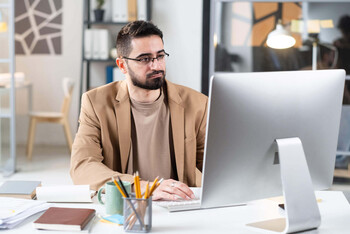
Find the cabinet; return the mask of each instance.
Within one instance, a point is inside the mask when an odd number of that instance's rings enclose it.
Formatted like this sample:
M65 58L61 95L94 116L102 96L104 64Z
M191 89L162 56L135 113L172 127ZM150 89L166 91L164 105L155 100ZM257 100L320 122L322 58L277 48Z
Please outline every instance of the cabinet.
M141 1L144 3L143 9L146 10L147 20L150 20L151 10L151 0L110 0L106 0L104 5L105 13L103 21L96 22L93 14L93 10L97 0L84 0L83 13L82 47L82 64L81 71L80 94L79 99L84 92L96 86L102 85L101 78L105 81L105 66L115 66L115 59L111 58L109 54L110 50L115 47L115 41L117 34L121 28L129 22L128 20L124 21L118 20L114 20L112 15L118 6L118 2L119 3L124 1L124 4L136 4L136 9L139 9L139 5ZM108 54L108 58L104 59L96 58L87 58L85 48L87 41L86 35L86 31L93 29L104 29L108 30L108 34L111 42L109 48ZM100 79L100 84L96 85L92 85L92 80L98 78ZM98 70L98 77L94 77L92 73L94 70Z
M3 67L7 66L9 71L11 80L9 90L9 103L7 103L9 108L2 108L0 101L0 169L3 173L4 177L12 175L15 171L16 167L16 143L15 100L15 82L14 78L15 66L14 41L14 1L10 0L6 1L0 1L0 12L1 16L0 18L2 39L3 39L8 43L4 43L1 39L0 48L0 63ZM5 126L9 128L8 134L8 138L7 138L7 131L2 131L1 127L5 127ZM6 140L5 137L8 139L8 140L8 144L5 144ZM1 124L5 121L5 124ZM7 25L6 27L3 25ZM7 51L6 46L8 49Z

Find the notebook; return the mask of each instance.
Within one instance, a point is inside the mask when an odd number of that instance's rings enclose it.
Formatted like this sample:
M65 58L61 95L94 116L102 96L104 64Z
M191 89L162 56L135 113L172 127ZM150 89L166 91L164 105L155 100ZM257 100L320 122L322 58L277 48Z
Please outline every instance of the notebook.
M95 215L95 209L79 208L71 208L55 207L51 207L41 216L32 224L37 229L53 230L64 231L80 231L84 229L84 228Z
M38 187L36 190L37 200L43 200L49 202L92 202L91 198L92 198L95 193L95 192L92 193L89 185L60 185L56 186L48 186Z
M36 194L36 188L41 185L41 181L5 181L0 187L0 196L3 197L11 197L20 198L31 199L35 198Z

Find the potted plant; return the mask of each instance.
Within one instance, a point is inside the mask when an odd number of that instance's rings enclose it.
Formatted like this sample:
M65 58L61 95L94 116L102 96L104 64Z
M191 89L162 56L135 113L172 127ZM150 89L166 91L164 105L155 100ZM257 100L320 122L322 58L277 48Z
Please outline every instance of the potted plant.
M102 8L103 4L104 6L105 0L96 0L97 6L96 4L96 9L94 10L95 20L97 22L103 21L104 10Z

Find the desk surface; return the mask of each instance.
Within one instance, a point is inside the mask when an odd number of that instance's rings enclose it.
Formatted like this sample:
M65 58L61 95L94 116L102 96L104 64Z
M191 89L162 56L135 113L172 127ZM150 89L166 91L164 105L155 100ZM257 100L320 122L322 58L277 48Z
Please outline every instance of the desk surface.
M153 206L153 214L152 233L192 233L270 233L274 233L246 226L247 223L256 222L269 219L279 218L283 216L284 211L278 207L276 202L266 199L251 202L244 206L203 210L180 212L170 213L165 209L157 206ZM344 234L350 232L350 206L342 192L332 191L322 191L316 193L317 198L323 199L319 204L322 221L320 228L306 233L331 233ZM122 226L113 225L100 222L96 219L95 223L90 233L100 233L107 234L124 233ZM32 222L37 219L40 215L35 215L13 230L2 231L2 233L48 233L36 230L32 226ZM102 215L104 215L104 207L99 204L82 204L54 204L58 207L80 207L93 208ZM48 232L53 234L58 232ZM63 232L66 234L70 232Z

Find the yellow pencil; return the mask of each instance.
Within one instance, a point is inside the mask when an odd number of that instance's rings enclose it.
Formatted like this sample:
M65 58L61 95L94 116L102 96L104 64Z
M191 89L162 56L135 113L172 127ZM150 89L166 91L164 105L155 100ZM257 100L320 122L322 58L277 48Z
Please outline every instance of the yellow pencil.
M136 175L137 183L138 191L137 198L142 198L141 190L140 183L140 179L138 171L136 171Z
M114 183L124 198L126 198L126 196L121 188L117 182L114 178L113 176L112 179Z
M137 190L137 186L136 173L134 173L134 188L136 199L137 197L137 193L138 195Z
M149 186L149 181L147 181L146 188L144 196L145 200L146 199L148 198Z
M150 189L148 197L150 197L155 189L156 189L158 180L158 176L157 176L154 181Z

